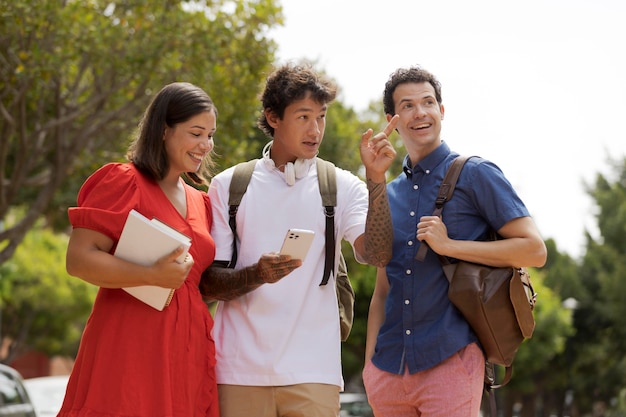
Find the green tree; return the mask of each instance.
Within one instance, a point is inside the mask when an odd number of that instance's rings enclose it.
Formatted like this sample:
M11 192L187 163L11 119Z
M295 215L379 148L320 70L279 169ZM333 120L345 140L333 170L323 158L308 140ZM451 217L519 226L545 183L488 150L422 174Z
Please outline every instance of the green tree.
M577 332L572 341L572 348L574 352L573 371L575 376L573 387L577 406L581 412L590 413L594 406L599 404L605 407L617 401L626 386L626 328L622 322L626 312L626 196L626 159L609 161L608 166L612 167L613 172L607 176L598 174L594 184L588 187L588 191L594 200L597 208L596 216L599 233L597 240L587 235L587 247L579 272L581 286L584 290L578 298L579 306L574 317Z
M0 360L9 362L17 355L29 349L34 349L50 355L75 355L84 324L92 306L97 288L67 274L65 270L65 251L67 244L67 236L54 233L38 224L26 234L23 242L10 260L0 265L0 294L1 324L0 344L7 343L9 347L8 356Z
M514 408L521 407L520 416L535 417L540 409L547 409L547 415L553 414L554 409L559 410L562 404L562 396L566 388L567 380L567 363L561 359L566 349L566 343L568 339L574 332L572 316L572 311L563 308L563 302L557 294L544 284L547 271L530 269L532 284L537 296L537 301L533 313L536 325L531 339L524 341L516 354L513 366L513 377L509 383L496 392L501 402L501 408L505 417L514 416ZM562 367L545 365L561 363Z
M60 228L67 225L66 207L74 204L78 187L91 172L105 161L122 159L131 133L153 94L165 84L175 81L189 81L202 87L212 96L219 110L219 139L223 154L242 155L253 130L259 81L274 60L275 45L265 34L272 26L282 23L281 9L271 0L199 0L195 2L147 0L136 2L97 0L0 0L0 218L4 219L12 208L20 206L28 208L11 227L0 228L0 265L10 258L27 232L41 215L45 215L49 223Z
M347 242L343 242L343 251L348 268L351 283L355 292L354 319L353 326L348 340L342 344L342 364L344 380L348 390L355 389L362 389L361 374L364 364L366 334L367 332L367 319L371 297L374 289L376 277L376 268L371 266L357 263L354 257L353 250Z

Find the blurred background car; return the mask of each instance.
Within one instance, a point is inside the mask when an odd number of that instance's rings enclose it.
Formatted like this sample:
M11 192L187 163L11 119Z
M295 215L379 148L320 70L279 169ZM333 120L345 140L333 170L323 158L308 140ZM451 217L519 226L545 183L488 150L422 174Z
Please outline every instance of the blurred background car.
M23 383L23 379L17 370L6 365L0 363L0 417L36 417L35 411Z
M61 376L50 376L24 379L24 385L35 408L37 417L55 417L61 408L65 394L67 385L69 379L69 375Z
M342 392L340 395L340 417L374 417L373 411L369 405L366 394L364 393L356 393Z

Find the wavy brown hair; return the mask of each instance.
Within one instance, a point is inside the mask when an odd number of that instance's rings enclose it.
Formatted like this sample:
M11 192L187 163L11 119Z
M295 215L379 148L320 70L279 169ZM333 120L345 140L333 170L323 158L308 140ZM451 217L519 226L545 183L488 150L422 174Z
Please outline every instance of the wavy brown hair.
M288 63L277 68L267 77L265 89L261 95L262 111L256 125L267 135L273 139L274 128L270 126L265 116L265 111L269 110L282 120L286 107L295 101L302 100L308 93L317 103L326 104L331 102L335 99L337 92L337 86L333 81L322 76L314 71L311 64L307 63L298 64Z

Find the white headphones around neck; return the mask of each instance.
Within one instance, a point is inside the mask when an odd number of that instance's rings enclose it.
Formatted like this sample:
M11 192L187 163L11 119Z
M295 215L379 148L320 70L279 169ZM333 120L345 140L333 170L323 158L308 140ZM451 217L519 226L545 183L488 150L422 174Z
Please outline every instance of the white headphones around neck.
M290 162L287 163L284 168L285 182L291 186L295 184L295 180L304 177L308 172L311 166L315 162L315 158L305 159L298 158L294 163ZM263 149L262 153L264 162L269 169L276 169L275 164L270 155L270 151L273 141L270 141Z

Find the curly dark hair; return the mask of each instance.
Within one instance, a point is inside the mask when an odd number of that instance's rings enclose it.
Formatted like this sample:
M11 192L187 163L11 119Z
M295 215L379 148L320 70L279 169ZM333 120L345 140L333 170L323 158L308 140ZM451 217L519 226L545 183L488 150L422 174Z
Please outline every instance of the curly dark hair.
M277 68L267 77L265 89L261 95L262 110L256 125L267 135L273 139L274 128L269 125L265 115L265 111L271 111L282 120L286 107L295 101L303 99L309 92L312 99L319 103L326 104L331 102L335 99L337 92L337 86L333 81L318 74L314 71L311 64L306 62L301 64L287 63Z
M384 113L386 114L395 115L395 107L393 99L393 94L398 85L406 83L420 83L427 82L431 84L435 91L435 97L440 106L442 103L441 84L433 74L424 69L419 66L413 66L409 68L399 68L391 74L385 85L383 96Z
M158 181L165 177L169 169L169 162L163 139L163 133L166 127L171 127L186 121L203 112L213 111L217 118L217 109L208 94L200 88L190 83L182 82L176 82L164 86L156 95L146 110L140 123L136 137L129 147L126 155L128 160L132 161L139 170L147 176ZM202 166L198 172L190 172L183 174L192 182L199 185L207 183L206 176L210 175L210 169L215 165L210 153L204 158Z

